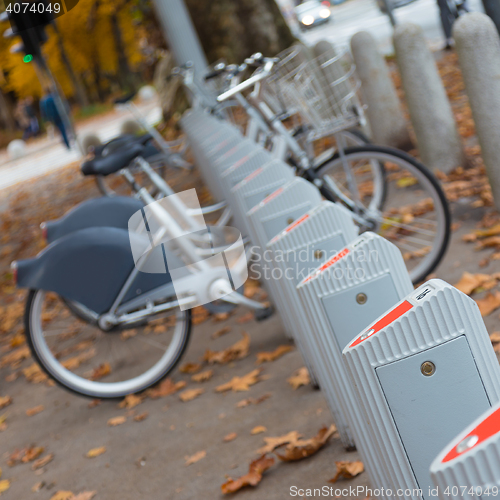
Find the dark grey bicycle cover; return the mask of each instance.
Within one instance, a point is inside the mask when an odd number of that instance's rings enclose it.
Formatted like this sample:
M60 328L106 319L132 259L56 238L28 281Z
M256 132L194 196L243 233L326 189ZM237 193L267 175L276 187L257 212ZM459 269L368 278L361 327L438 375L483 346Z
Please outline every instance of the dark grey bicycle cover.
M128 231L124 229L105 227L83 229L67 235L57 240L32 259L17 261L17 285L22 288L37 289L54 292L67 299L78 302L98 314L108 311L131 272L134 266ZM169 272L162 274L139 273L122 303L126 302L142 294L172 282ZM146 236L132 235L138 245L147 244ZM162 247L157 247L160 254Z
M135 212L141 209L144 205L141 201L135 198L127 197L103 197L99 198L91 199L77 205L65 214L62 218L55 220L46 222L47 240L50 243L72 232L82 229L92 227L114 227L124 229L128 229L128 220Z

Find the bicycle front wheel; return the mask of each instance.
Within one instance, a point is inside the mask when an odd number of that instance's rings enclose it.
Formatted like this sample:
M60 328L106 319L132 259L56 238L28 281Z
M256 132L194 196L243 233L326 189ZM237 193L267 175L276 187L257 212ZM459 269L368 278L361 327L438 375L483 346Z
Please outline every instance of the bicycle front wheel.
M325 182L333 200L342 202L367 223L361 223L362 229L373 230L393 243L401 250L409 271L413 283L418 283L434 270L445 254L449 240L451 219L446 198L437 180L426 167L404 152L393 148L369 145L345 149L343 158L338 153L318 169L318 173Z
M98 327L96 315L80 304L67 301L54 293L41 290L31 290L28 296L25 314L25 327L28 343L34 358L45 372L60 385L80 395L96 398L116 398L143 391L162 379L176 366L187 346L190 335L191 323L191 312L176 310L166 317L149 318L149 322L132 326L128 329L104 331Z

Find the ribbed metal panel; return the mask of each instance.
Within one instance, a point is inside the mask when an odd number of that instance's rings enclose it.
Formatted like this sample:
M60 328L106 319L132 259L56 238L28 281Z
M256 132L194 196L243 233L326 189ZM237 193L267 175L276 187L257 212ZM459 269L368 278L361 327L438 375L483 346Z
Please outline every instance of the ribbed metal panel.
M281 278L278 284L283 290L283 295L289 305L290 323L292 330L292 335L303 357L311 376L315 383L320 384L315 373L322 368L316 365L316 360L309 345L309 334L313 329L309 323L303 303L299 299L296 287L299 280L294 274L291 278L287 273L291 269L290 262L301 258L301 252L306 251L308 257L320 246L328 246L328 242L342 242L342 246L355 239L359 233L352 219L352 214L342 206L328 201L323 201L297 221L286 228L269 242L267 246L273 253L273 265L281 270ZM329 256L325 253L316 263L322 264Z
M288 299L284 296L283 291L273 279L266 279L266 273L272 273L272 262L264 261L267 256L263 253L270 238L264 228L264 224L286 220L288 213L296 217L302 215L321 202L321 195L314 185L300 178L295 178L283 186L279 190L272 193L258 205L248 212L249 228L253 237L252 241L258 246L256 253L261 259L259 268L276 305L278 309L288 335L292 335L292 326L290 320L290 312L291 308ZM284 223L275 232L281 231L288 224Z
M500 369L476 302L444 281L430 280L408 296L387 315L383 315L363 332L352 344L344 349L343 354L363 409L362 414L374 442L378 447L379 461L388 465L389 481L379 485L395 491L399 488L415 490L419 488L409 459L382 386L375 370L426 351L431 358L432 349L465 335L476 368L490 404L496 404L500 397ZM377 332L372 326L383 324L384 320L393 314L405 303L412 307ZM422 499L420 495L408 495L398 496L394 495L386 498ZM429 406L429 427L437 417ZM468 394L464 394L458 404L467 405ZM441 436L446 439L447 430L444 425ZM444 389L442 398L448 397ZM423 498L430 498L424 491Z
M441 500L456 500L460 499L473 500L492 498L500 498L500 405L496 405L468 427L448 445L444 448L431 465L431 475L437 490L436 492ZM470 442L470 447L466 445Z
M325 394L345 447L351 447L355 444L366 459L367 467L375 485L384 474L374 458L374 448L367 436L366 428L359 419L359 410L355 395L351 387L351 381L342 361L342 342L337 336L342 333L339 325L333 324L324 305L324 299L338 300L342 293L356 287L367 287L375 278L388 277L396 290L395 301L407 295L413 288L400 251L392 243L373 233L366 233L356 239L334 257L330 266L324 264L298 285L297 289L300 299L305 306L308 321L312 328L308 333L310 347L318 364L324 367L318 374L319 383ZM366 303L366 317L372 318L383 312ZM359 278L348 269L363 269L363 276ZM346 316L353 313L354 309L345 311ZM371 321L367 319L366 325Z

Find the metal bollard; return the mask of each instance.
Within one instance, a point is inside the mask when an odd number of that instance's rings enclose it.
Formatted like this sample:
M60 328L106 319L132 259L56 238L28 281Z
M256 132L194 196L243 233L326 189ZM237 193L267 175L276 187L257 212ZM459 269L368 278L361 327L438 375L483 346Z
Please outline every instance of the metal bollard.
M256 246L254 254L257 259L260 276L267 285L274 302L277 306L288 336L292 337L293 328L290 319L290 304L284 294L280 283L275 281L273 274L275 270L271 256L266 250L267 243L278 233L307 212L313 207L319 205L321 201L321 195L315 186L301 178L294 178L293 180L277 189L248 212L249 227L251 239Z
M313 363L318 366L316 375L327 400L344 447L349 450L357 447L362 455L373 483L377 484L384 477L378 471L376 452L369 438L369 431L360 418L360 410L351 386L351 381L342 359L342 349L375 319L409 293L413 287L400 251L394 244L376 234L368 232L357 238L303 280L297 287L298 294L307 312L308 319L312 327L307 338L314 356Z
M319 265L323 263L357 237L359 231L353 221L351 212L341 205L326 201L322 202L290 225L277 235L267 244L267 248L272 252L273 265L280 270L280 274L275 280L282 289L283 295L287 305L292 330L291 334L303 357L311 377L315 385L320 385L315 372L313 355L311 351L308 338L315 327L308 321L304 306L298 296L296 286Z
M443 500L477 500L500 497L500 404L485 413L445 447L431 465L430 471L435 487L432 495Z
M444 281L431 280L424 284L372 324L344 349L343 354L359 398L364 425L370 427L371 441L376 448L380 466L384 465L388 473L388 482L375 484L384 491L380 498L430 500L433 485L429 469L432 461L448 442L473 420L500 400L500 369L487 332L475 301Z

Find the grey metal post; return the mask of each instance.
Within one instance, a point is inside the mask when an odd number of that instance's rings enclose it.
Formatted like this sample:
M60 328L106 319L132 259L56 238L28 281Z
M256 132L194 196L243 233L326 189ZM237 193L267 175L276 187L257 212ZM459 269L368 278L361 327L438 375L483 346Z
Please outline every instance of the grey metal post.
M173 53L177 64L181 65L189 61L193 62L196 75L203 75L206 71L208 64L187 8L183 0L153 0L158 17L163 28L164 33L170 49Z
M460 65L475 124L484 162L491 186L494 200L496 207L500 210L500 170L497 162L500 157L500 39L494 23L486 14L475 12L461 17L455 24L453 33Z
M351 50L356 66L357 73L361 82L361 91L367 108L366 113L374 142L378 144L396 147L403 149L409 149L412 145L405 118L387 65L383 57L377 49L376 41L372 35L364 31L355 34L351 40Z
M407 23L396 26L394 34L394 44L397 62L401 75L402 83L410 113L410 117L416 137L418 149L423 163L432 169L438 169L446 173L460 166L465 166L466 161L463 151L461 141L450 105L442 82L438 73L434 58L427 45L422 28L416 24Z

